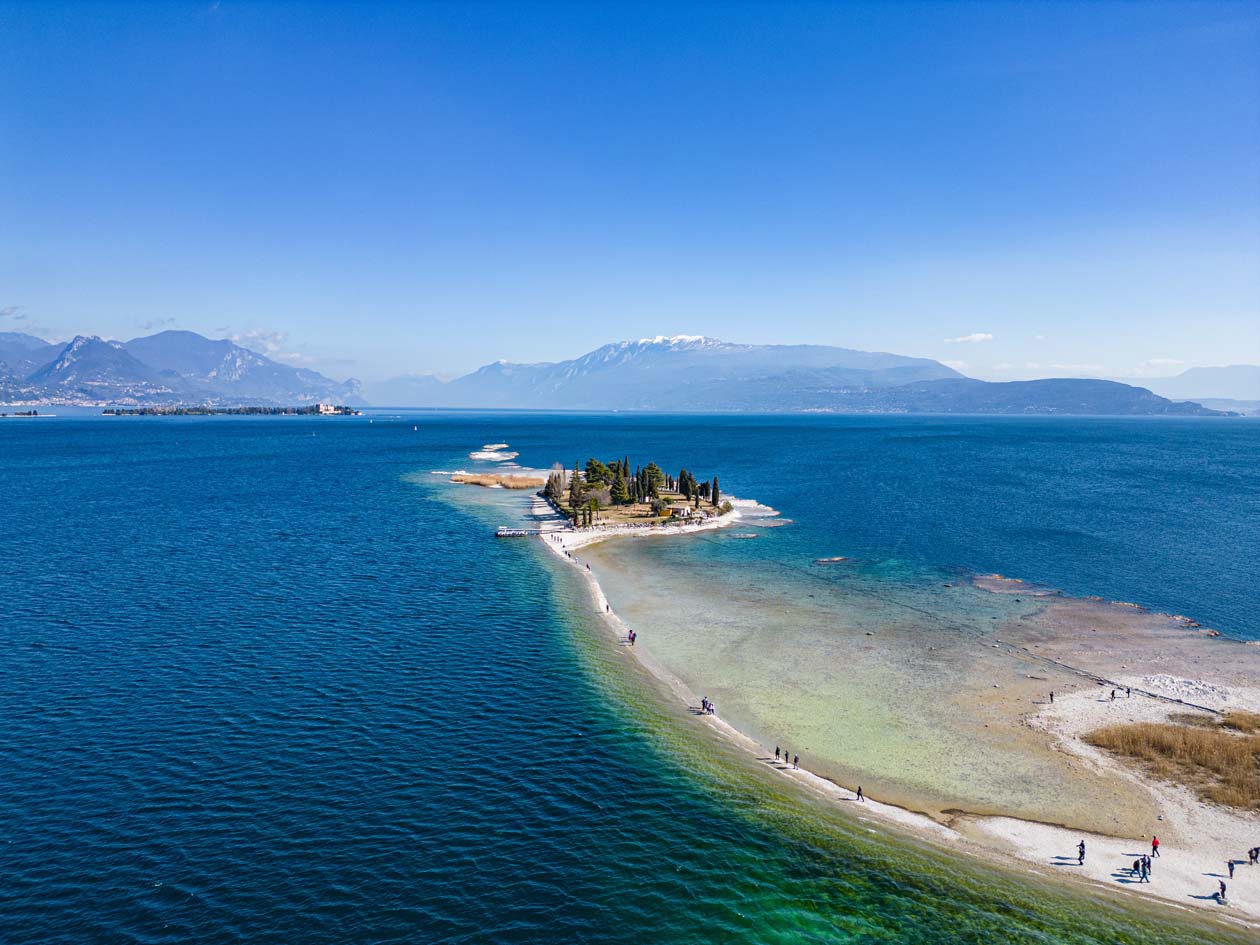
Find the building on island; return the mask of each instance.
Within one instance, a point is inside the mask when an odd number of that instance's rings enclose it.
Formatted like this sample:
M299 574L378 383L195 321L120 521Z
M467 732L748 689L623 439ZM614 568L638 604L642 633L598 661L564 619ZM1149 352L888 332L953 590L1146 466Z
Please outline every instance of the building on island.
M316 405L318 414L321 415L334 415L340 412L335 405L320 403Z

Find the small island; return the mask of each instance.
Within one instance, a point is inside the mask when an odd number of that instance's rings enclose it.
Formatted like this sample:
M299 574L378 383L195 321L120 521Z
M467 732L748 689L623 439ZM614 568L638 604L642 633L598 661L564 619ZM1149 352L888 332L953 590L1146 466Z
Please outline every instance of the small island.
M606 463L591 457L582 468L577 463L567 472L557 468L551 472L540 495L559 514L569 519L574 528L623 525L660 525L672 522L696 523L731 512L731 502L723 500L718 477L701 480L684 468L676 477L668 474L655 462L631 469L628 457Z

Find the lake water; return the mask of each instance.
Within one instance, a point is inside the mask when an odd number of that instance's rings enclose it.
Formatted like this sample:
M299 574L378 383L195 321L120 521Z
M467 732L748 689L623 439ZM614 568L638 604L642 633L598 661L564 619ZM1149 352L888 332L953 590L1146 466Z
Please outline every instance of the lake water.
M1260 426L1257 422L855 418L680 418L378 413L370 417L320 419L66 419L0 422L1 489L0 674L0 939L6 942L1162 942L1228 939L982 867L876 833L796 796L701 734L593 631L578 582L531 542L493 541L488 529L516 497L467 487L458 502L435 470L469 467L468 450L506 440L528 466L623 455L721 477L725 492L758 498L794 521L767 542L729 542L677 563L702 581L727 558L853 556L867 588L912 585L925 574L993 571L1183 614L1238 637L1259 638Z

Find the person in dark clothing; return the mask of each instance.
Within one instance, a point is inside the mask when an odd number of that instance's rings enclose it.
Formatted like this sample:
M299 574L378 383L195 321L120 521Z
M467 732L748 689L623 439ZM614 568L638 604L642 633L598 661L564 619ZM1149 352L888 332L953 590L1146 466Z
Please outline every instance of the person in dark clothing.
M1220 879L1219 884L1218 901L1222 904L1226 902L1226 894L1227 888L1226 883Z
M1078 843L1078 865L1083 865L1086 853L1086 846L1083 840Z
M795 755L793 759L793 769L799 769L799 755Z
M1235 861L1231 857L1231 859L1227 861L1228 874L1230 879L1234 878Z
M780 748L776 744L774 755L776 764L780 759Z
M864 802L865 800L863 790L861 786L859 786L856 793L856 800L860 802Z

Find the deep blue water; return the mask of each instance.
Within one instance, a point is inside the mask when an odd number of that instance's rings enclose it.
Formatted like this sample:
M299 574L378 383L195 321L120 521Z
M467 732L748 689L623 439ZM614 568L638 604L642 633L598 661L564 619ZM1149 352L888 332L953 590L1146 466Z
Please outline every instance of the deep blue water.
M1231 634L1260 638L1255 548L1260 547L1260 424L1190 421L700 418L423 414L405 420L69 419L0 422L0 545L5 555L0 610L0 941L11 943L148 942L1050 942L1203 941L1203 936L1053 889L1017 882L863 831L791 797L692 731L589 633L572 580L529 543L490 540L485 515L451 502L433 468L450 469L481 442L508 440L527 465L622 454L721 475L725 490L766 501L796 521L788 545L932 567L990 570L1187 614Z

